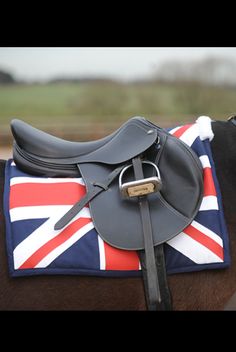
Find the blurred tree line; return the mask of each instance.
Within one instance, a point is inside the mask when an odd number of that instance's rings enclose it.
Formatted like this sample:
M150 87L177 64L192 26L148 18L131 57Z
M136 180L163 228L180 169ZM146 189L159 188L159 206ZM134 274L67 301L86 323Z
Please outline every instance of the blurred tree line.
M184 83L188 82L191 83L215 86L219 85L224 86L236 86L236 61L230 58L209 57L204 59L195 61L181 61L173 60L167 61L161 64L159 68L154 72L154 79L160 82L164 82L173 83L177 82L179 83L183 82Z
M214 86L220 85L223 86L236 86L236 61L230 58L222 57L224 58L214 57L208 57L203 59L187 61L185 60L177 60L175 59L166 61L153 70L152 75L148 78L140 80L132 80L132 83L146 83L156 81L160 83L186 83L207 85ZM51 79L46 83L95 83L93 82L104 83L108 82L115 83L115 80L103 78L79 77L60 77ZM12 74L0 69L0 84L26 83L24 81L15 79Z
M11 84L16 83L16 81L10 73L3 70L0 70L0 84Z

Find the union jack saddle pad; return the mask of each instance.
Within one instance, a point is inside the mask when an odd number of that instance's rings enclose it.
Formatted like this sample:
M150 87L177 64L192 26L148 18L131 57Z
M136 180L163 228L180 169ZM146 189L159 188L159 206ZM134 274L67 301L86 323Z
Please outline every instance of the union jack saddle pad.
M4 200L4 212L6 223L6 239L9 269L10 275L14 277L19 276L50 274L107 276L141 276L141 268L137 252L118 249L110 246L101 239L94 227L88 205L64 229L55 231L53 225L87 192L82 178L55 178L37 177L24 173L17 168L12 159L6 162L5 175ZM230 261L228 235L223 212L221 195L212 157L210 143L214 136L212 131L210 118L201 116L195 123L181 126L168 130L172 134L186 143L196 152L203 167L204 187L204 196L198 213L192 223L179 234L165 244L165 253L167 274L229 267Z

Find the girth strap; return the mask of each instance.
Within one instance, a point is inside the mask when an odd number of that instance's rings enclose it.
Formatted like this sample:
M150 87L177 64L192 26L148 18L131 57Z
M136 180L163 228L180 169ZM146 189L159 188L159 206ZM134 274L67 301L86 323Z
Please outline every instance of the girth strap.
M167 278L165 261L164 252L164 246L165 245L161 244L159 245L154 247L155 259L156 263L158 280L159 284L160 291L161 301L157 308L162 311L165 310L169 310L168 311L172 310L172 300L170 291L168 285ZM148 291L147 276L147 269L145 261L145 251L142 250L138 251L138 252L140 260L143 277L143 279L145 294L147 304L148 308L150 306L149 299Z
M154 245L153 241L151 220L148 200L146 196L139 196L138 199L142 225L143 231L145 258L146 274L147 292L148 301L147 299L148 309L151 310L157 310L161 302L160 290L159 286L158 279L156 264L154 252ZM132 159L133 168L134 168L135 179L139 180L144 178L142 162L140 157L136 157Z
M172 310L172 299L168 284L167 278L166 267L164 249L164 244L160 244L154 248L155 255L156 261L157 273L160 287L161 299L161 303L160 310Z
M123 168L125 166L122 166L118 167L110 173L106 179L100 182L94 183L93 186L94 186L91 191L87 192L85 196L79 201L73 205L71 209L55 224L54 229L55 230L59 230L66 226L86 205L87 203L93 199L100 193L103 191L108 189L108 187L112 182L119 174Z
M164 252L164 246L162 243L154 248L153 239L153 233L149 208L148 200L146 196L138 197L144 236L144 250L140 250L139 254L143 276L145 295L147 302L147 306L149 310L171 310L172 308L171 296L167 280ZM136 180L144 178L141 159L137 157L132 160Z

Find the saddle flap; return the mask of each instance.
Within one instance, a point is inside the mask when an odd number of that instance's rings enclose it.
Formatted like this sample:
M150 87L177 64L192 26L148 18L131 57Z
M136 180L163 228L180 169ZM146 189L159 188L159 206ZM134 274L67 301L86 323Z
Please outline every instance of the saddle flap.
M156 159L156 163L160 171L162 186L159 192L147 195L149 203L153 233L153 238L154 246L166 242L178 234L189 225L196 215L200 206L203 194L203 178L202 167L196 154L185 144L169 134ZM98 197L93 199L90 203L90 209L92 218L96 229L101 237L107 242L113 246L123 249L136 250L144 248L142 226L137 198L126 199L121 195L118 182L113 182L107 191L102 192ZM86 183L87 191L90 191L95 181L105 179L112 170L112 166L108 165L96 164L80 164L81 173ZM130 169L126 171L130 173L130 179L134 178ZM145 177L152 176L146 173Z

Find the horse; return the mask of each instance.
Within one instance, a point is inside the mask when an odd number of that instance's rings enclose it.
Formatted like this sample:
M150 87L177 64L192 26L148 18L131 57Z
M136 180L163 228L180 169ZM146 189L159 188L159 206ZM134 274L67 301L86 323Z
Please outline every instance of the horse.
M17 311L28 310L39 311L56 310L65 311L69 310L88 311L127 311L131 310L140 311L146 310L145 294L142 277L116 278L105 277L53 275L47 276L17 277L13 278L9 276L5 234L5 220L3 214L3 201L4 171L6 160L0 160L0 284L0 310L5 311L12 310ZM236 150L235 146L236 136L236 128L233 118L228 121L215 121L211 123L214 134L214 138L211 143L213 158L222 195L224 213L229 234L231 261L230 267L223 269L206 270L197 272L172 274L168 276L168 282L172 297L173 310L178 311L188 310L192 311L201 310L223 310L230 298L236 290L236 220L235 216L236 200L236 189L234 185L236 177Z

